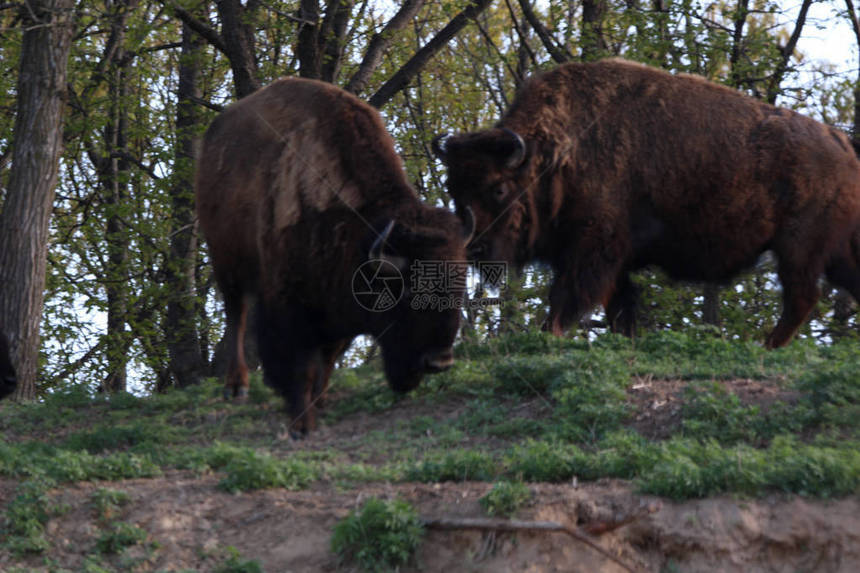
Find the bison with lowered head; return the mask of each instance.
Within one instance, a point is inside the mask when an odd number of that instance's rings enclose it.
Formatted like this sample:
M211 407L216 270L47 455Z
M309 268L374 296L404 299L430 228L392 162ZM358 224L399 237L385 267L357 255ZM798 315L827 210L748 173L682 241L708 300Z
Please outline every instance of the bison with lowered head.
M772 106L694 76L672 74L617 59L593 63L564 65L527 81L495 129L438 138L433 147L448 167L448 187L460 213L471 207L477 228L470 250L476 257L508 260L521 265L532 260L548 262L556 273L550 292L550 314L545 327L557 334L602 301L613 330L633 334L635 292L628 273L649 265L656 265L678 279L723 283L754 264L764 250L774 252L783 289L783 314L767 341L768 348L782 346L791 339L819 297L818 279L822 274L860 300L860 165L850 142L841 132L791 111Z
M17 386L17 380L15 371L12 364L10 348L7 337L4 332L0 329L0 400L13 393Z
M407 291L395 305L361 306L353 293L352 282L359 267L383 286L402 277L408 292L410 267L416 260L465 261L465 246L471 234L453 212L424 205L408 182L400 160L377 112L347 92L323 82L293 78L282 79L228 107L211 125L205 135L197 167L196 186L197 215L206 238L216 278L225 300L229 361L225 391L235 396L247 395L248 375L243 353L243 340L249 304L257 304L258 342L265 380L286 398L293 420L292 435L303 434L315 426L314 406L324 393L335 361L357 334L373 334L381 347L387 378L394 391L407 391L415 387L426 372L442 371L453 363L452 345L460 322L459 309L411 311Z

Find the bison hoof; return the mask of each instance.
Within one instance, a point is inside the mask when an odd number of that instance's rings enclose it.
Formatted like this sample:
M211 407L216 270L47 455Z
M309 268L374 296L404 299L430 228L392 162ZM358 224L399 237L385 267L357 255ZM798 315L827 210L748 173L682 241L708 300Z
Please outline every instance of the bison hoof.
M234 392L233 387L229 386L225 386L223 390L223 399L228 401L232 399L234 394Z
M290 429L289 434L290 438L296 441L304 440L307 436L307 430L300 430Z
M248 396L249 392L248 387L239 387L236 391L234 395L234 400L236 403L245 404L248 400Z

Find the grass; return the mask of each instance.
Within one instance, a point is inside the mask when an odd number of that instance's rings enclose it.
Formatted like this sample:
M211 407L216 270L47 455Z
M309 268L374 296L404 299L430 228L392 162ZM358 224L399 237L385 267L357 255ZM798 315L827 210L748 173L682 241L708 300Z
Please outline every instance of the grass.
M218 474L220 487L231 492L270 488L301 489L323 479L345 488L376 481L560 481L606 477L630 478L641 491L682 499L728 491L751 496L777 490L824 498L857 492L860 476L857 447L860 442L860 350L854 341L821 348L801 340L771 353L752 342L724 340L695 329L685 332L664 331L633 340L607 334L592 341L558 338L534 332L457 345L458 364L447 372L427 378L417 391L401 397L388 390L378 362L336 372L324 424L333 425L363 417L376 421L365 430L330 430L337 436L324 451L276 439L285 422L281 400L254 375L248 405L225 404L215 381L153 397L92 395L82 386L69 386L32 405L0 404L0 476L21 481L21 497L7 503L1 542L20 551L39 550L46 509L41 504L48 484L150 477L176 470ZM637 407L628 389L640 377L681 381L677 427L666 439L654 440L636 432ZM765 382L790 394L792 399L767 404L748 403L727 389L725 381L739 378ZM123 503L103 492L93 507L108 520Z

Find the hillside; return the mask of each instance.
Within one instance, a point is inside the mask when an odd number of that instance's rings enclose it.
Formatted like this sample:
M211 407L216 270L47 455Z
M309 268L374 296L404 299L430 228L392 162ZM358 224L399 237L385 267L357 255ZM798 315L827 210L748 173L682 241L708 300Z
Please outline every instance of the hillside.
M371 498L404 499L425 519L488 517L488 510L503 513L499 497L484 497L506 486L525 493L508 507L519 522L551 521L573 529L637 571L860 571L860 400L860 348L855 341L824 348L801 341L771 353L750 342L728 342L694 331L657 333L633 342L609 335L590 343L532 333L458 345L458 363L451 371L428 378L417 391L399 398L387 389L377 363L336 372L321 429L302 442L288 439L281 401L255 378L247 405L223 402L216 382L145 399L123 394L106 398L72 387L36 405L0 405L0 571L350 571L356 568L331 552L334 525ZM562 532L428 531L404 571L623 571L622 566Z

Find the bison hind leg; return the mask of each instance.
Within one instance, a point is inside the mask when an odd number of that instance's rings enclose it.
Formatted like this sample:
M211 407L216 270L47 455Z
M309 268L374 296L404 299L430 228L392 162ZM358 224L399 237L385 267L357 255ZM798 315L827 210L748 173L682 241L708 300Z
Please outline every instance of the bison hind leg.
M244 343L247 326L248 310L249 304L242 293L230 292L226 289L222 289L224 293L226 319L225 340L228 356L228 364L224 389L224 398L228 400L234 398L241 401L246 400L248 393L248 369L245 358Z
M833 284L844 289L850 293L858 304L860 304L860 229L855 234L853 248L849 248L844 252L832 259L826 270L826 275L829 281Z
M320 347L308 343L307 333L297 326L306 322L297 317L269 311L260 313L258 327L258 342L265 383L278 392L285 400L287 413L290 418L289 433L293 439L301 439L316 427L316 410L314 403L318 375L322 370L322 351Z
M766 340L766 348L771 349L786 345L793 338L797 331L806 319L820 296L820 289L818 285L818 279L822 273L820 267L789 267L781 262L778 274L783 288L783 306L782 313L775 328Z

